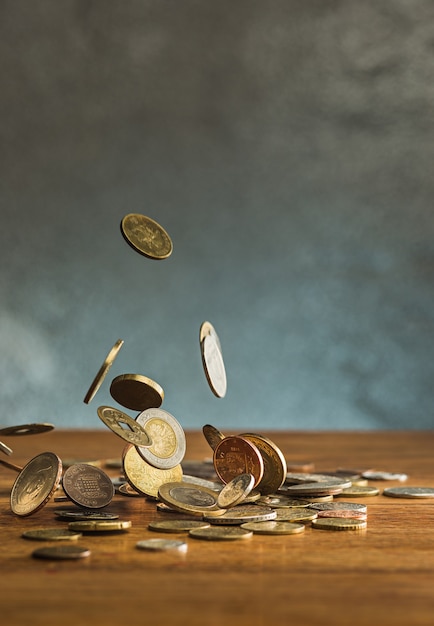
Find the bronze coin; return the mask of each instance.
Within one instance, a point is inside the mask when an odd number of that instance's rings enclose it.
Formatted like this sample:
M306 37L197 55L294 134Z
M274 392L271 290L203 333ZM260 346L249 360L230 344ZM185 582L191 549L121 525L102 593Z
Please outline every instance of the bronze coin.
M110 386L110 393L114 400L123 406L132 410L143 411L149 408L157 408L162 404L164 397L164 392L159 384L145 376L137 374L124 374L114 378Z
M10 498L11 508L14 513L21 516L27 516L37 511L45 505L56 490L60 482L62 470L62 463L60 458L55 454L50 452L46 452L38 455L29 461L18 475L11 490Z
M65 471L63 478L63 488L66 494L76 505L92 509L98 509L107 506L111 501L114 495L114 487L110 478L103 470L97 467L86 464L74 464Z
M255 480L254 488L260 483L264 473L264 462L261 454L256 446L246 439L240 436L230 436L224 438L218 445L214 451L214 466L217 474L224 483L227 483L240 474L252 474Z
M264 473L260 482L257 487L261 494L268 494L276 492L282 485L286 479L287 471L286 461L284 456L280 449L271 440L264 436L253 433L242 433L241 436L255 445L261 454L264 462Z

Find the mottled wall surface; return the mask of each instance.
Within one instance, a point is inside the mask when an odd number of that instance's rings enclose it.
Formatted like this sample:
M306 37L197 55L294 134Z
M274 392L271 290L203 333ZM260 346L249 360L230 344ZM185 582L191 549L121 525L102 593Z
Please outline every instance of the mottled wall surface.
M209 422L218 427L260 431L272 428L307 429L433 428L434 395L433 331L434 327L434 140L434 4L427 0L314 0L44 1L35 3L18 0L0 3L1 260L0 273L0 341L1 425L48 420L59 427L103 427L95 412L99 404L114 404L107 389L114 375L138 372L156 380L165 390L164 407L188 429ZM175 243L172 258L158 263L137 255L123 240L118 225L127 212L145 213L162 223ZM228 376L228 392L225 399L214 398L203 375L198 340L199 325L208 318L220 334ZM126 342L97 397L85 406L83 396L110 347L120 337Z

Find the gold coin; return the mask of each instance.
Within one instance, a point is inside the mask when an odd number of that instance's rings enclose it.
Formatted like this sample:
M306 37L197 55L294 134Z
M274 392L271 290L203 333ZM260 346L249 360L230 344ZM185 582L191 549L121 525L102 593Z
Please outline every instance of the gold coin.
M280 508L276 510L276 521L301 522L306 522L314 520L318 517L318 512L305 508Z
M372 487L355 486L351 486L351 487L344 489L338 494L336 494L336 497L370 497L379 495L380 491L378 488Z
M243 502L252 490L255 482L254 476L250 474L240 474L227 483L219 493L217 499L217 503L220 508L230 508Z
M100 406L97 410L98 415L101 420L110 430L130 444L146 446L148 447L152 445L152 439L147 431L131 417L119 410L108 406ZM124 424L128 428L123 428Z
M397 487L385 488L383 491L383 495L391 497L402 498L410 498L414 499L419 498L434 498L434 487Z
M276 494L271 494L269 495L264 495L259 499L258 503L275 508L296 508L309 507L310 501L294 498L289 498L285 496Z
M86 404L90 403L96 394L105 378L108 372L119 352L124 342L123 340L119 339L114 345L109 352L91 384L85 396L84 401Z
M60 483L62 471L62 463L60 458L56 454L49 452L45 452L36 456L27 463L17 477L12 488L10 496L10 502L13 513L20 516L26 516L35 512L43 507L54 493Z
M28 530L23 532L21 536L24 538L43 541L44 540L56 541L61 540L76 540L83 535L79 532L73 532L69 530L56 528L44 528L40 529L34 529Z
M54 425L49 423L32 423L30 424L18 425L4 428L0 429L0 436L21 436L37 434L48 432L54 429Z
M173 245L170 237L164 228L154 220L144 215L131 213L125 216L121 222L121 231L128 244L135 250L146 257L157 260L168 258L171 254L173 250Z
M204 519L214 525L240 525L252 521L257 521L255 522L274 520L276 517L276 511L268 507L254 505L248 505L242 504L228 510L218 517L209 516L208 513L204 513Z
M48 559L50 560L75 559L84 558L90 556L91 553L89 549L80 546L68 545L62 545L58 546L51 546L37 549L31 553L34 558Z
M215 541L236 540L242 540L251 538L253 536L253 532L239 527L240 526L235 526L224 527L226 526L203 528L193 529L189 531L189 536L199 539Z
M127 520L99 521L101 520L84 520L80 521L68 522L68 529L73 531L88 532L108 532L128 530L132 525L131 521Z
M130 485L140 493L148 496L157 497L159 488L163 483L178 481L182 480L182 471L181 464L169 469L158 469L148 463L143 459L134 446L130 445L124 449L122 460L123 460L123 470L126 478Z
M279 489L285 481L287 473L287 469L285 457L279 448L271 440L264 436L253 433L242 433L240 436L253 443L257 448L261 454L264 462L264 471L263 476L257 487L261 494L266 494L273 493Z
M279 534L277 535L299 534L305 530L305 525L298 523L293 523L285 521L267 521L263 522L251 522L242 524L240 528L251 531L255 534L270 535Z
M187 532L192 529L197 528L206 528L210 527L210 524L204 521L183 519L175 519L171 520L164 520L151 522L148 526L148 529L154 531L168 533L172 533Z
M161 469L169 469L180 464L184 457L186 449L186 443L185 434L179 422L168 412L158 408L149 408L139 414L136 419L137 424L148 433L152 441L152 445L144 447L138 445L137 450L143 459L155 467Z
M211 323L207 321L205 321L201 324L199 334L199 339L200 343L202 343L207 335L213 335L217 343L219 349L221 352L221 344L219 338L215 329Z
M224 483L228 482L238 475L243 474L252 474L255 479L255 488L260 482L264 472L264 462L261 454L258 449L254 444L240 436L227 436L218 445L214 451L214 466L217 474Z
M207 424L203 426L202 430L206 440L210 446L213 451L217 446L225 437L218 429L211 425Z
M110 392L113 398L120 404L125 407L133 410L142 411L149 408L159 407L162 403L164 398L164 392L159 384L145 376L137 374L124 374L114 378L110 386Z
M217 499L218 493L208 488L190 483L180 481L162 484L159 489L158 494L160 500L169 506L174 508L181 512L201 515L210 510L218 515L225 513L225 510L220 508L217 504Z
M361 530L367 528L367 522L364 520L349 518L318 517L318 518L312 521L312 528L336 531L353 530Z

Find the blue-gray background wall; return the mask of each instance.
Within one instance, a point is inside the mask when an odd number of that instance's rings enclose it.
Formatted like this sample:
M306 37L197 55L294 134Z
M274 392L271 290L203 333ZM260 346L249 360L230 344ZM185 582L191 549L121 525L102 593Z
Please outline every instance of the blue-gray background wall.
M362 429L433 428L434 231L433 203L434 5L430 0L172 0L75 0L9 1L0 3L1 258L0 279L0 345L1 425L47 421L59 427L103 428L95 410L99 404L113 404L108 383L117 374L140 373L156 380L165 390L164 407L188 429L210 423L222 429ZM143 213L159 221L173 237L174 253L167 261L151 261L135 253L122 238L118 223L129 212ZM212 321L220 337L228 376L228 394L223 400L213 397L202 371L198 335L202 320ZM92 404L84 405L83 396L112 344L121 337L126 343Z

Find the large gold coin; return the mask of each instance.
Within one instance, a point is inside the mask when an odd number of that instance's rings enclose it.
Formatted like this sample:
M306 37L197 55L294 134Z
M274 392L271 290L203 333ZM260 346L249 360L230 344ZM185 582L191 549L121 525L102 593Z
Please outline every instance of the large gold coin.
M173 245L170 237L164 228L154 220L146 216L139 214L128 214L121 220L121 231L128 244L139 253L149 258L157 260L165 259L171 255L173 249Z
M144 447L140 445L137 446L138 453L150 464L160 469L169 469L180 464L184 457L186 449L186 443L185 434L179 422L168 412L158 408L150 408L140 413L136 419L137 424L146 431L152 441L152 445Z
M264 463L264 473L262 478L257 487L261 494L268 494L275 493L282 485L286 479L287 471L286 461L284 456L280 449L271 440L264 436L252 433L244 433L239 436L241 436L254 444L258 449L262 456Z
M137 374L124 374L114 378L110 387L110 392L112 396L118 403L127 408L134 410L142 411L149 408L160 407L164 398L164 392L159 384L145 376Z
M304 524L298 523L293 523L286 521L267 521L263 522L250 522L242 524L240 528L251 531L255 534L270 535L282 535L297 534L304 532L305 528Z
M167 482L182 481L182 471L181 464L169 469L158 469L146 462L138 452L134 446L128 445L124 450L122 459L123 463L123 469L126 479L132 487L142 494L154 497L158 497L158 491L161 485Z
M259 484L263 476L264 470L264 461L258 449L254 444L240 436L227 436L218 445L214 451L213 461L216 472L219 477L224 483L228 483L232 479L241 474L252 474L255 479L255 487Z
M162 484L159 489L158 495L161 501L171 507L181 512L201 515L209 512L219 515L224 514L225 510L220 508L217 504L217 499L218 493L208 488L180 481Z
M45 452L36 456L27 463L17 477L11 490L10 499L11 508L14 513L20 516L26 516L35 512L44 506L56 490L60 482L62 471L62 463L60 458L56 454L49 452Z
M121 348L124 342L123 340L119 339L114 345L109 352L91 384L85 396L84 401L86 404L90 403L96 394L105 378L108 372Z
M100 406L97 411L99 417L110 430L129 443L134 445L151 446L153 442L147 431L131 417L117 409L106 406ZM123 428L123 423L129 428Z

